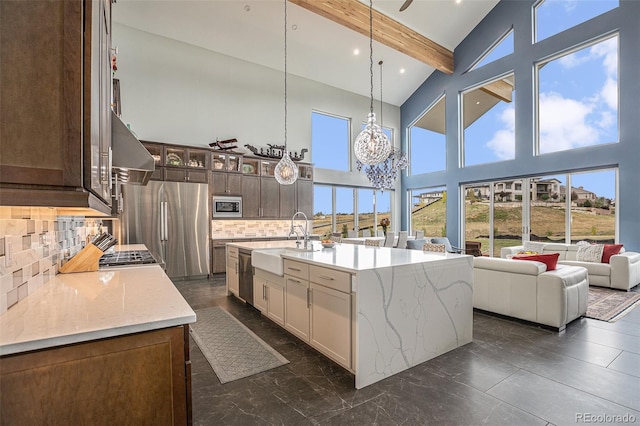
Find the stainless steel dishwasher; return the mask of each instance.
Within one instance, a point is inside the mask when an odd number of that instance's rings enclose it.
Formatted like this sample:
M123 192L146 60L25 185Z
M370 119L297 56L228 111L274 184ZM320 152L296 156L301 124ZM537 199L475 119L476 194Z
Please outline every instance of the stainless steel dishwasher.
M239 297L249 304L253 305L253 270L251 260L251 251L240 249L239 252Z

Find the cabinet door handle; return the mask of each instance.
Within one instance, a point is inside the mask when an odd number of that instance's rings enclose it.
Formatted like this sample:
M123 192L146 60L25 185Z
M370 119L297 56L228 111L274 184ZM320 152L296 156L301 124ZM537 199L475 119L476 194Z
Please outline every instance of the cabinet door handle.
M301 270L297 268L289 267L287 268L290 270L300 272Z
M108 170L109 166L109 156L110 158L109 152L100 152L100 165L99 163L100 170L100 185L106 185L110 183L108 175L110 174L110 170Z
M236 262L234 262L235 266L235 272L237 275L238 271L238 263Z
M307 307L310 308L311 306L312 291L309 287L307 290Z
M319 275L318 278L319 278L327 280L334 280L334 278L332 277L321 275Z
M263 284L263 300L266 300L267 299L266 292L266 286L267 285Z
M297 283L302 283L298 280L295 280L295 279L290 278L287 280Z

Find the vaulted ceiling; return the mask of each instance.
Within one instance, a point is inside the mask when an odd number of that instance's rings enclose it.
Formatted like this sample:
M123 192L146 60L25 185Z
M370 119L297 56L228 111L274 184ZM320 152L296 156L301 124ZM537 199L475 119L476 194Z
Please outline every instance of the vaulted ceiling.
M113 17L115 22L155 34L177 40L250 62L280 70L284 68L284 2L269 0L167 0L163 1L133 0L118 0L113 7ZM379 60L384 61L383 100L394 105L400 106L437 67L441 71L450 73L452 65L445 56L454 49L496 4L498 0L416 0L403 13L398 10L405 0L378 0L373 2L374 14L374 97L379 98ZM368 1L346 0L291 0L287 5L288 38L288 72L293 74L369 97L369 81Z

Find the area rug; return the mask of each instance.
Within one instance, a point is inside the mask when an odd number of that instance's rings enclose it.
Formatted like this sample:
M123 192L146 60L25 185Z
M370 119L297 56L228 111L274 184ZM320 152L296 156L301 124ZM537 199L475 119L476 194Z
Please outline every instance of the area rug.
M630 308L640 301L640 293L630 292L597 287L589 287L589 297L586 317L609 322L614 322L632 310Z
M203 353L221 382L225 383L256 374L289 363L282 355L272 348L229 313L220 307L213 307L196 311L197 322L191 325L191 334L194 340Z

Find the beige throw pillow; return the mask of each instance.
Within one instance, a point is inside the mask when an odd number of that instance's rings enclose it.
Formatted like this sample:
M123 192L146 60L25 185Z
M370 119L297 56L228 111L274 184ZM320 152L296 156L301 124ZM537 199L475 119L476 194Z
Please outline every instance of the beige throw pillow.
M600 263L601 262L604 245L602 244L592 244L594 245L583 246L579 246L576 256L576 260L580 261Z

